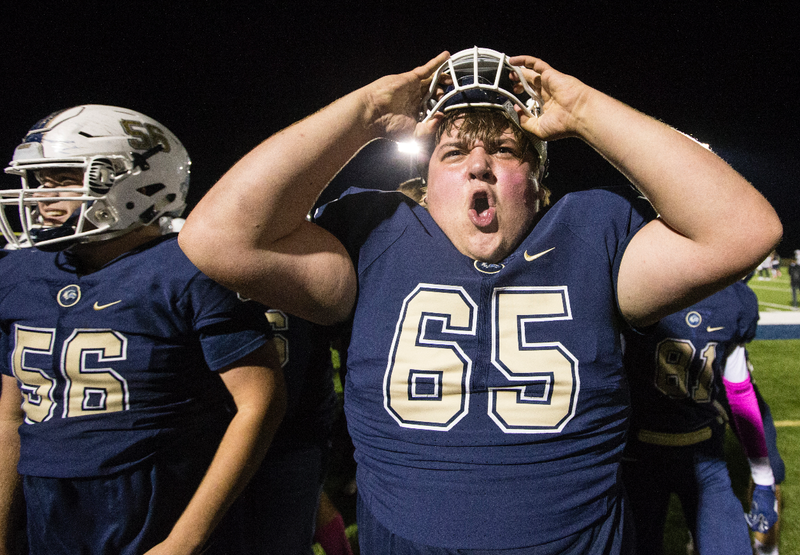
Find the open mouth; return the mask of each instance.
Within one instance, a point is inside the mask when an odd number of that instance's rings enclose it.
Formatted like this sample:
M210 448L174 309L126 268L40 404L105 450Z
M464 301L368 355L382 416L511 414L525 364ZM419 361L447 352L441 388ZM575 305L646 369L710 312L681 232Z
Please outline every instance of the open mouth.
M40 214L41 224L46 227L59 226L63 224L69 218L69 214L67 210L54 208L40 209Z
M495 208L492 201L486 192L476 192L473 197L472 202L472 206L469 211L469 214L473 224L481 228L487 227L493 223L495 214Z
M478 196L473 199L473 207L479 215L484 212L489 208L489 202L487 197L484 195L482 196Z

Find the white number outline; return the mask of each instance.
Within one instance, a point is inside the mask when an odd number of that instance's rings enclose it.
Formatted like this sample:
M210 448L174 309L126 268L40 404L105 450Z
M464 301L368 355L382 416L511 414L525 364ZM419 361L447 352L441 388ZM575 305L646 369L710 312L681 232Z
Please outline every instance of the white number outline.
M492 363L504 376L509 382L522 381L540 381L544 383L544 391L540 397L526 397L525 392L526 386L489 387L488 414L500 429L507 433L559 433L575 417L580 390L579 361L561 342L528 342L525 335L526 325L540 322L572 320L571 307L567 286L548 287L544 286L499 287L494 290L492 300ZM516 372L502 362L500 326L509 319L500 317L500 295L520 295L536 295L535 300L539 300L543 294L560 296L560 310L532 315L529 311L516 314L517 351L513 354L556 351L570 364L571 390L567 413L555 424L534 426L513 425L503 418L498 408L498 396L505 392L511 391L515 392L517 404L528 404L551 405L552 398L557 381L555 371L542 371Z
M40 407L44 398L50 405L46 415L40 420L29 419L29 410L24 410L25 414L24 421L29 424L47 421L53 417L57 403L53 397L56 380L48 375L42 368L27 367L26 358L28 354L43 355L48 355L52 357L55 343L55 329L24 326L15 324L14 329L15 342L12 357L12 372L17 381L23 397L23 410L26 404ZM26 343L22 344L19 335L21 331L50 336L49 346L47 350L31 348ZM44 384L36 385L22 379L19 374L17 364L22 372L28 372L40 375L44 380L50 383L45 394L39 391Z
M384 408L401 427L442 431L449 431L469 413L470 383L472 361L456 341L436 340L425 338L429 321L441 322L443 334L468 335L475 335L477 327L477 317L478 307L462 287L421 283L404 299L396 327L383 382ZM411 420L403 417L391 405L391 386L393 382L395 364L403 328L403 323L417 324L419 332L415 334L417 345L450 350L462 361L461 387L462 391L460 409L446 422L442 424ZM426 292L442 292L460 297L468 311L467 325L452 325L453 315L422 311L420 320L410 322L406 316L413 301ZM438 385L443 386L440 374ZM419 376L423 375L425 371L419 371ZM424 398L418 401L425 402Z
M28 354L43 355L53 357L56 340L56 329L15 325L15 342L12 357L12 371L23 395L23 406L26 423L33 424L50 420L54 415L59 403L64 404L61 413L63 418L70 418L90 414L108 413L129 410L130 406L129 389L127 380L111 367L92 367L87 364L87 356L97 356L98 365L127 360L127 338L118 332L106 329L75 329L60 347L59 372L65 380L64 390L57 402L54 393L56 379L48 375L43 369L27 366L26 359ZM24 408L27 404L38 408L45 396L38 390L46 384L36 384L37 379L32 380L25 373L37 374L50 384L46 392L46 398L50 404L46 416L39 420L30 418L31 411ZM108 388L91 387L102 374L107 374L114 385L119 385L121 408L114 408L115 403L108 404ZM20 332L27 332L39 337L49 336L49 345L47 350L30 347L31 342L20 337ZM107 341L100 341L90 347L75 347L75 340L82 340L91 335L104 335ZM86 405L87 394L98 393L102 395L103 404L101 408L90 407ZM119 355L106 356L106 351L110 346L118 346ZM80 395L73 393L73 387L76 383L80 385ZM86 384L76 380L81 374L88 378ZM80 410L70 406L76 402L80 403ZM77 360L76 368L72 368L72 359ZM39 397L39 402L35 402L35 397ZM75 348L81 349L76 353ZM114 341L109 343L111 337Z
M433 340L427 336L428 324L434 321L441 322L441 334L475 335L479 308L462 287L421 283L405 298L398 318L383 381L384 408L400 427L441 431L449 431L469 413L471 372L473 362L462 349L456 340ZM487 414L504 433L559 433L575 417L580 390L579 361L561 342L528 342L525 338L526 325L539 322L572 319L568 290L566 286L552 287L503 287L494 289L492 300L492 365L510 382L545 382L544 394L538 397L525 397L525 385L519 385L488 388ZM408 414L417 410L404 400L393 403L392 392L408 391L408 402L427 401L423 396L412 400L415 385L413 364L420 363L413 356L417 348L447 349L461 363L460 380L461 404L457 411L444 406L438 413L447 417L435 422L409 418ZM555 356L547 370L516 372L503 362L514 362L521 366L519 358L541 358ZM521 303L524 312L503 316L499 301L502 295L525 295L537 306ZM515 410L519 404L553 407L543 420L538 412L523 425L508 422L520 414ZM460 307L468 310L468 318L462 314L457 324L453 324L454 312L436 312L435 305L451 308L439 298L442 293L459 297ZM437 387L430 400L438 401L443 396L438 391L457 380L444 380L457 372L444 369L429 372ZM517 342L516 349L506 347L503 355L500 334L508 330L509 322L513 322ZM418 300L426 293L437 295L430 304ZM399 361L398 356L402 345L403 356L413 359L410 363ZM560 406L551 402L557 392ZM564 391L569 391L569 400L565 402ZM420 315L408 316L416 309ZM426 372L419 368L416 373L422 375ZM502 404L498 402L502 394L504 398ZM513 400L506 393L513 393ZM426 360L423 354L418 360Z
M68 338L62 344L61 352L60 371L66 382L63 397L63 409L62 414L63 418L81 416L86 414L69 414L74 410L71 406L73 402L72 395L73 378L68 363L72 345L75 340L86 335L111 335L120 341L120 354L116 356L106 356L106 346L101 346L86 348L81 348L79 355L80 362L77 371L78 375L109 374L119 383L122 391L123 411L129 410L130 406L129 391L127 380L111 367L95 368L87 366L86 357L90 355L96 355L98 364L127 360L127 338L118 332L107 329L74 329ZM83 391L80 411L89 414L101 414L119 411L109 410L106 397L107 389L103 390L104 409L86 408L87 392L100 392L101 390L89 387L83 387Z
M656 345L655 354L655 374L653 378L653 384L658 391L670 399L690 399L697 403L711 403L711 389L714 383L715 375L713 365L716 360L717 354L716 349L719 343L714 341L709 342L703 347L698 356L697 348L691 340L667 337L663 339ZM687 357L685 364L664 360L669 351L662 353L662 349L669 349ZM700 363L699 370L693 380L691 374L693 368L698 358ZM667 383L665 379L671 375L676 376L679 380L678 384ZM678 348L678 344L689 348L685 351ZM679 373L667 371L679 367ZM680 394L675 393L676 386L680 388Z

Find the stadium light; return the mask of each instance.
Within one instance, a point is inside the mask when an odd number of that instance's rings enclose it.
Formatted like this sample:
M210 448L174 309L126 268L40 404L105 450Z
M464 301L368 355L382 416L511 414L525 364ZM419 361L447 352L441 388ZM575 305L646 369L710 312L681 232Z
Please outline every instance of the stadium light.
M420 145L414 141L406 141L402 142L398 142L398 151L402 153L407 154L414 156L420 153L421 149Z

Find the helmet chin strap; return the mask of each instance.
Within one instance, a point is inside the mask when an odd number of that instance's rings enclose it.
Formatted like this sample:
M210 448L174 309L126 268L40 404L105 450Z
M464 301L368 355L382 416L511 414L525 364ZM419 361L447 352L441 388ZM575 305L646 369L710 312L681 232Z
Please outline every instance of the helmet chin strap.
M143 224L137 224L124 229L116 230L111 230L93 235L88 235L78 238L77 241L71 244L83 244L103 241L122 236L142 227L143 227Z
M77 209L64 223L56 227L41 227L30 229L29 232L33 245L40 250L47 252L55 252L63 250L73 243L70 241L60 241L53 243L42 245L38 243L68 237L75 234L75 227L78 221Z
M41 227L29 229L29 233L34 247L45 252L58 252L66 249L73 245L109 240L120 236L143 226L139 225L119 230L105 230L99 229L91 230L97 232L84 235L76 236L76 226L78 222L80 209L76 209L70 217L62 224L56 227ZM42 245L43 241L48 243Z

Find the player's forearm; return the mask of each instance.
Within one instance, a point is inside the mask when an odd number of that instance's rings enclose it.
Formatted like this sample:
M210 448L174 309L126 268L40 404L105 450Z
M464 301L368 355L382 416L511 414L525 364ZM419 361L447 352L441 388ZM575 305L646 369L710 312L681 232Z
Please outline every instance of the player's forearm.
M258 393L270 401L262 403L237 404L237 412L228 427L207 472L191 500L164 543L177 549L174 553L199 553L214 529L257 470L282 419L285 409L285 392L282 381L270 383L266 389L258 389Z
M759 485L774 485L774 478L769 461L763 422L755 393L749 376L743 381L733 382L723 377L723 381L731 412L731 418L741 444L749 463L754 482Z
M7 553L14 553L13 549L17 524L21 521L22 497L20 477L17 472L17 464L19 456L19 442L16 428L10 431L16 436L16 440L12 437L5 422L0 422L0 554Z
M17 386L14 380L3 375L3 397L0 397L0 554L13 552L15 538L14 534L21 519L22 505L22 492L20 476L17 471L20 449L20 441L18 431L21 420L19 413L18 392Z
M198 553L208 539L216 526L250 479L265 455L274 430L269 430L255 423L248 416L238 414L231 423L214 459L196 493L170 534L167 543L185 548L187 553Z
M708 255L717 259L720 274L743 274L760 263L781 237L782 229L776 214L767 201L743 177L705 147L681 133L601 93L593 91L578 118L579 135L617 168L651 201L661 217L671 228L703 248Z

